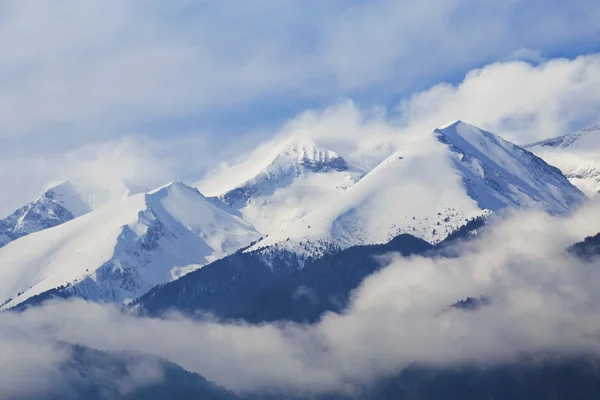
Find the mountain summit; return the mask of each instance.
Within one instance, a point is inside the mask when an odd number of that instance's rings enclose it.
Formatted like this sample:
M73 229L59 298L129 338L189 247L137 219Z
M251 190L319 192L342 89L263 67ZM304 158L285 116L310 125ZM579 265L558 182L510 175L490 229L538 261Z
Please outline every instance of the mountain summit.
M265 235L282 229L286 225L302 217L322 205L337 198L346 188L354 184L363 174L349 166L345 159L336 152L321 146L306 137L294 136L277 143L270 143L255 150L249 158L241 163L225 169L196 184L202 192L217 199L253 225Z

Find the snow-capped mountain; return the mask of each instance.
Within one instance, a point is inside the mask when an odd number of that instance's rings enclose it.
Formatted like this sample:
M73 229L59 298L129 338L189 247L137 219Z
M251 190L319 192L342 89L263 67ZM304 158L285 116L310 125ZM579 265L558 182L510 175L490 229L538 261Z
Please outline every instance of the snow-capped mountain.
M233 252L259 239L260 235L251 225L213 205L197 190L180 183L173 183L146 194L137 194L56 226L18 239L0 249L0 301L7 308L18 304L31 297L57 287L65 286L72 293L94 300L125 302L142 294L155 285L169 281L185 273Z
M113 189L90 187L83 184L77 184L67 181L46 190L39 198L17 210L6 218L0 220L0 248L10 242L26 235L59 225L118 200L125 198L131 193L124 187L118 187Z
M344 158L337 153L318 145L310 138L294 136L277 143L270 143L257 149L246 161L223 170L196 184L202 193L213 197L252 224L263 234L270 234L282 230L284 226L335 200L348 188L361 178L365 172L349 165Z
M538 208L553 213L566 213L586 198L559 170L528 151L479 128L459 121L420 136L397 151L387 144L368 150L354 149L343 154L319 145L305 137L296 136L261 147L246 161L215 174L197 184L211 197L204 197L199 190L175 182L151 192L133 195L117 201L94 202L80 190L66 183L48 192L26 209L38 224L20 222L20 226L33 226L28 232L39 231L17 239L0 249L0 302L10 307L51 289L65 286L64 291L90 299L126 302L146 292L153 286L168 281L250 245L246 252L257 250L255 262L270 270L300 267L305 258L356 245L385 243L400 234L406 233L434 244L474 218L512 208ZM272 265L275 260L289 260L290 265ZM22 211L15 220L27 221ZM384 161L376 161L393 151ZM269 236L255 244L265 233Z
M337 199L285 227L280 232L276 232L247 251L274 245L282 246L295 251L312 253L324 243L340 248L361 244L385 243L400 233L407 233L435 244L470 219L509 208L540 208L552 213L566 213L586 197L564 177L561 172L530 152L495 135L460 121L458 121L427 134L393 154L349 188Z
M541 157L549 163L558 167L571 182L589 196L594 197L600 193L600 124L566 135L537 142L524 146L526 148Z

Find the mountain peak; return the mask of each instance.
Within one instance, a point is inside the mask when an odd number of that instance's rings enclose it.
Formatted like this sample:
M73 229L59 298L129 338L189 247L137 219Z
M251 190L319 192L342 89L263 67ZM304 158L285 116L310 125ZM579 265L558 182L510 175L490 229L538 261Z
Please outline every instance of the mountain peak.
M223 167L196 185L208 198L236 215L240 215L264 234L269 234L274 231L280 231L282 227L304 216L316 208L336 199L358 180L364 173L355 168L351 168L344 158L336 152L315 142L309 135L302 133L272 140L253 151L245 161L234 165Z
M462 120L458 119L443 125L436 129L440 130L444 130L450 128L456 127L456 126L461 124L470 125L465 123Z
M348 163L337 153L318 144L306 135L294 135L281 139L275 139L256 148L244 161L231 165L227 164L216 171L211 172L202 180L194 184L204 194L211 197L225 197L229 192L261 183L271 186L282 180L286 180L291 177L304 175L311 172L344 171L348 169Z
M275 144L269 147L269 154L260 154L263 161L261 169L251 178L255 178L262 173L270 174L293 171L296 175L308 172L327 172L332 170L339 171L347 170L348 166L345 160L336 152L318 144L311 138L305 135L295 135L286 138Z
M279 149L279 153L274 157L271 163L267 168L272 167L280 167L285 168L286 166L294 168L297 174L304 172L303 169L313 172L326 172L331 170L340 171L348 170L348 166L345 160L337 153L319 145L309 138L294 138L288 141Z
M578 131L572 133L551 138L539 141L525 145L524 148L540 148L544 147L551 148L559 148L563 149L572 147L585 139L585 141L593 141L596 143L600 143L600 124L584 128Z
M257 194L270 192L290 185L294 179L313 173L343 172L349 169L347 162L337 153L317 144L310 138L303 136L293 136L281 141L264 145L255 150L247 160L239 164L228 167L216 173L208 179L198 184L203 192L220 198L225 203L229 205L244 203Z
M529 144L524 147L540 156L545 160L559 168L571 182L592 198L597 197L600 193L600 160L598 156L600 149L600 125L594 125L569 134L548 139Z
M79 194L75 185L68 181L65 181L48 189L40 196L32 202L18 209L13 213L0 221L0 247L1 247L12 241L35 232L56 226L88 213L93 209L85 202Z
M18 209L10 215L0 221L0 247L14 240L32 233L56 226L130 196L131 192L124 184L120 183L113 185L98 186L85 182L66 180L50 187L40 196L30 203Z
M504 139L499 136L474 125L461 120L457 120L453 122L442 126L434 130L434 134L448 136L460 136L466 139L469 137L481 137L492 138L495 140L499 140L505 143L511 143Z
M153 195L162 193L167 194L171 193L174 191L184 191L192 193L204 197L197 188L194 188L183 183L179 181L172 181L153 190L152 190L147 193L149 195Z

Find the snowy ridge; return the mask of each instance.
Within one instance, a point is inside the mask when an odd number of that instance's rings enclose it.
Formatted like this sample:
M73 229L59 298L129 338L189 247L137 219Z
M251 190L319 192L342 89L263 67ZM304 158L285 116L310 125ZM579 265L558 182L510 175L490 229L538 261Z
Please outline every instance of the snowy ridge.
M0 221L0 248L10 242L26 235L59 225L116 201L127 197L130 193L124 186L114 190L104 189L95 187L93 188L67 181L46 190L42 195L32 202L17 210L12 214Z
M566 213L586 197L566 179L559 171L531 153L492 134L460 121L458 121L422 137L412 144L396 152L346 191L337 202L325 206L271 235L248 251L275 245L312 256L310 247L323 248L333 246L344 248L360 244L384 243L400 233L408 233L433 243L439 242L454 230L473 218L510 207L543 209L551 213Z
M585 128L573 133L560 136L553 138L547 139L529 144L524 146L525 148L544 147L560 148L564 149L572 146L587 136L591 134L600 134L600 125L596 125L589 127Z
M573 133L537 142L523 146L553 165L559 168L568 179L590 197L598 196L600 192L600 125L596 125Z
M61 286L68 287L71 292L92 300L125 302L142 294L155 285L166 282L216 259L224 256L259 239L260 235L251 225L212 205L197 190L179 183L173 183L146 194L138 194L57 226L21 238L0 249L0 257L3 267L0 271L0 301L6 309L20 303L30 297Z
M291 176L301 175L310 171L315 172L326 172L331 170L342 171L348 169L346 161L336 153L320 146L310 139L302 136L294 136L278 142L270 142L256 149L245 161L217 172L197 184L207 196L224 196L228 193L243 187L255 187L267 183L273 185ZM225 203L230 204L238 199L232 198Z
M569 183L560 170L548 164L540 158L526 150L503 139L496 135L460 121L443 129L438 129L433 132L441 142L448 145L452 153L452 159L456 169L460 172L470 197L476 200L481 208L497 211L505 207L541 208L552 214L567 213L586 197Z
M219 174L197 184L201 191L215 196L215 200L228 206L233 213L241 215L264 234L279 231L288 224L304 216L314 209L335 199L362 176L361 172L349 167L348 163L338 153L320 146L310 139L302 137L292 137L281 142L260 148L245 162L226 169ZM243 181L239 183L239 176L243 177Z

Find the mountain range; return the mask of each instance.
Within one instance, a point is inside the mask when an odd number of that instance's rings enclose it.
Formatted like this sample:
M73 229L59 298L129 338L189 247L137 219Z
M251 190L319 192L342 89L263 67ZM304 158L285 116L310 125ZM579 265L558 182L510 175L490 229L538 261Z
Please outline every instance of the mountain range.
M3 241L0 250L0 302L6 310L30 299L34 302L45 297L45 293L78 296L91 300L130 303L151 290L154 297L164 284L196 271L182 282L193 280L196 294L213 305L219 292L223 303L216 307L225 314L239 311L235 300L226 300L234 290L237 301L253 298L270 281L289 274L322 257L356 246L382 245L403 234L436 245L469 222L493 214L501 214L511 209L541 209L553 214L568 213L584 201L585 195L557 169L529 151L488 132L461 121L457 121L426 133L398 148L386 143L367 149L329 149L300 134L276 140L258 148L243 162L225 168L190 186L175 182L145 193L126 191L98 192L69 181L56 186L0 222L0 237Z
M171 280L205 264L220 258L259 239L260 235L250 224L214 205L195 189L179 183L172 183L150 192L131 196L48 229L29 234L0 248L0 257L3 267L0 271L0 291L5 307L11 307L33 296L58 287L67 287L76 294L91 300L127 302L141 295L155 285ZM66 207L58 203L53 203L56 209Z

